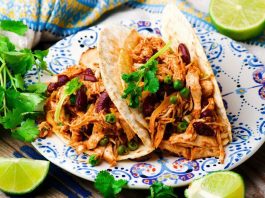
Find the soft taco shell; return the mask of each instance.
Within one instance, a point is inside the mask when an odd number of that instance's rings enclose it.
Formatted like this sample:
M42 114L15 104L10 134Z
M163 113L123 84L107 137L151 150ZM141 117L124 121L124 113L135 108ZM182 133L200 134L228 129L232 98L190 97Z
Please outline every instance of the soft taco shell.
M161 32L162 30L163 39L165 42L172 41L172 48L174 51L178 50L179 43L184 43L187 47L190 53L191 61L197 60L200 69L206 76L210 76L210 78L214 86L214 96L215 103L217 107L217 112L222 119L222 123L226 124L226 135L227 133L231 142L232 138L231 126L227 117L222 98L217 82L210 64L208 60L201 44L197 36L196 35L194 30L186 18L176 6L171 3L164 8L163 12L162 23L162 27Z
M151 143L148 137L148 133L142 133L140 132L144 130L139 130L140 133L136 133L141 140L143 144L140 145L138 149L134 151L130 151L128 154L122 155L117 156L117 161L128 159L132 159L141 157L146 155L153 151L153 149L151 145ZM101 75L98 68L99 67L99 63L98 52L96 48L92 48L94 49L89 49L81 55L79 65L88 67L95 71L95 76L99 77ZM64 135L60 132L60 127L53 127L53 132L63 141L67 144L69 144L69 138ZM85 153L89 154L89 155L97 153L103 155L106 150L102 147L97 147L94 149L85 151ZM47 120L48 118L50 122L53 122L53 113L49 115L47 115ZM130 126L126 123L128 122L123 122L123 127L128 127ZM56 123L54 123L53 126L56 126ZM75 73L71 73L72 76Z

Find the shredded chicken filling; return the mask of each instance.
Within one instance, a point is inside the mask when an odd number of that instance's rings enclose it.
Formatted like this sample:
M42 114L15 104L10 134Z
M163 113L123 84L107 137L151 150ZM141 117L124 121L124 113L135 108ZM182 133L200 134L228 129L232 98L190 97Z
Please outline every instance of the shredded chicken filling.
M155 97L148 93L144 93L141 106L145 118L149 124L149 131L154 147L164 149L190 159L194 159L202 157L213 156L219 157L222 163L225 155L223 146L229 142L228 137L221 134L227 134L226 130L221 118L216 111L215 101L213 97L214 91L214 86L211 80L211 76L205 77L199 67L196 60L186 65L181 58L181 54L168 50L157 58L158 64L157 77L160 83L160 88ZM132 72L136 70L165 45L162 39L157 37L141 37L137 46L130 51L133 62ZM181 81L186 89L190 92L188 97L183 97L180 90L174 89L173 82ZM173 81L166 84L164 79L169 76ZM170 97L175 97L173 103ZM196 154L196 152L203 153L203 155ZM150 114L150 109L153 110ZM166 146L166 143L171 144ZM204 150L208 148L207 152Z
M39 126L41 133L40 137L50 136L54 132L68 141L68 144L74 148L79 153L85 152L90 155L95 154L98 158L102 158L112 165L115 165L119 154L117 150L119 145L127 145L132 140L141 143L139 139L131 129L127 123L123 120L117 109L107 96L101 77L97 75L96 81L94 78L94 74L98 74L98 71L87 70L87 68L83 66L72 66L65 71L62 75L66 75L70 79L78 76L83 85L83 93L77 94L77 93L70 96L65 100L60 116L60 123L56 123L54 119L54 112L60 98L62 97L64 86L62 86L54 90L50 93L45 106L45 120L40 123ZM116 121L110 123L106 121L106 115L108 114L114 115ZM108 141L101 145L100 141L107 136ZM87 106L77 106L78 100L80 104L84 104ZM103 94L105 98L100 98Z

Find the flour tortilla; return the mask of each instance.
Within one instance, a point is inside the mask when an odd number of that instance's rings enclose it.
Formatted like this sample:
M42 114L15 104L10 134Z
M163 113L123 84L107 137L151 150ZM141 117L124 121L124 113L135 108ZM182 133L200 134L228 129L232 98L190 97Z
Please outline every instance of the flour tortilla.
M124 117L131 127L137 133L139 137L143 137L149 144L151 143L150 138L148 135L148 124L142 115L142 113L135 109L129 107L126 100L122 99L123 90L125 88L121 77L123 73L127 73L130 68L130 58L128 53L126 52L138 44L137 38L137 34L135 30L131 30L120 26L107 26L101 32L99 38L98 48L100 59L100 67L103 81L105 85L106 89L114 103L123 117ZM184 43L189 50L191 57L191 61L196 59L201 70L205 74L209 76L214 86L214 98L217 108L217 112L221 118L226 130L224 132L231 142L232 138L231 127L227 117L220 92L211 67L208 61L201 45L192 27L174 4L165 6L162 19L162 38L166 43L170 40L172 43L172 47L173 51L177 51L179 43ZM177 147L172 150L178 150L178 153L189 156L186 150L187 147L193 146L194 142L184 142L181 144L183 149ZM220 155L217 151L217 143L213 145L207 145L214 148L203 154L202 157ZM192 157L200 157L196 153L196 149L192 151ZM163 142L161 147L168 147L169 142ZM204 148L198 148L199 153L203 153ZM205 145L198 139L197 145ZM209 137L202 137L210 143ZM225 144L229 142L224 138ZM132 37L135 39L133 43ZM123 66L125 62L127 66ZM222 156L220 160L224 160ZM187 144L185 148L184 144Z
M122 116L127 122L132 129L138 136L142 140L143 144L141 148L140 148L135 151L131 151L128 155L124 156L119 156L119 159L137 158L148 154L154 150L152 146L151 140L149 134L144 125L147 127L147 125L144 119L140 113L136 109L132 109L127 106L126 101L121 98L122 91L120 82L122 82L119 74L122 72L118 70L117 64L119 61L119 57L120 51L125 40L130 33L130 29L124 27L118 26L110 26L105 28L100 32L98 45L98 49L100 60L100 64L101 76L104 83L106 89L111 99L119 111Z
M117 156L117 161L128 159L132 159L141 157L146 155L153 151L153 148L152 148L150 139L148 139L148 133L140 133L144 130L139 130L139 134L137 130L132 130L135 131L138 136L141 140L143 144L140 145L138 149L134 151L130 151L129 153L125 155L121 155ZM93 48L95 49L90 49L83 53L81 56L79 64L80 65L88 67L95 71L95 69L97 69L99 61L97 49ZM54 132L55 134L67 144L69 144L69 140L64 135L60 133L60 131L55 129ZM93 150L88 150L84 152L88 154L90 155ZM99 75L101 74L96 74L95 72L95 75Z
M172 41L172 48L175 52L177 50L180 43L184 43L187 47L190 53L191 58L191 62L197 59L200 70L207 76L209 76L214 86L214 96L215 103L217 107L217 111L218 115L222 118L222 123L226 124L226 132L229 136L229 140L232 141L232 137L231 126L227 117L222 98L217 82L210 64L207 58L202 46L199 41L198 37L196 35L194 30L183 14L181 12L174 4L169 4L163 9L162 26L161 32L162 30L163 39L165 42Z

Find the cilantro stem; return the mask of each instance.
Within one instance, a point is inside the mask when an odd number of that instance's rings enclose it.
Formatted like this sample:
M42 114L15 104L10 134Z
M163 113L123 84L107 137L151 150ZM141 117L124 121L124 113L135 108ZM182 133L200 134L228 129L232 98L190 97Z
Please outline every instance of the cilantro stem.
M153 56L145 63L148 64L153 61L166 51L169 49L172 43L170 40L166 45L153 55Z
M6 72L8 75L10 79L11 85L17 92L16 86L14 82L14 79L11 73L7 67L5 67Z
M64 94L60 99L57 105L56 110L54 115L54 119L56 123L59 123L60 121L60 112L62 107L65 100L68 95Z

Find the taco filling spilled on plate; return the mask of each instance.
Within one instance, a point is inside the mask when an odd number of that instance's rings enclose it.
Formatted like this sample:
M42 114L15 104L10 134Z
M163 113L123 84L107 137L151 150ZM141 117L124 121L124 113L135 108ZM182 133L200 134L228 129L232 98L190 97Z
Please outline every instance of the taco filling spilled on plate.
M130 127L120 114L108 95L103 84L99 70L98 59L98 54L96 49L91 49L83 54L79 65L69 67L62 73L57 76L57 81L50 83L47 90L48 98L45 107L45 120L38 125L41 132L41 138L50 135L54 132L65 141L79 153L84 152L90 155L94 155L97 160L103 159L114 166L118 160L140 157L149 153L153 150L148 140L142 141L145 137L142 135L138 136Z
M231 141L231 129L226 115L218 86L213 73L202 48L192 28L185 18L176 7L171 5L166 7L163 14L162 27L163 38L152 35L146 36L140 34L135 30L129 30L124 27L107 27L100 33L99 49L101 68L103 79L110 96L120 112L129 123L136 123L149 132L153 147L168 151L191 160L206 157L218 157L222 163L225 157L224 146ZM126 115L130 113L134 115L135 120L129 120Z

